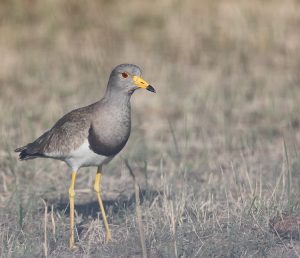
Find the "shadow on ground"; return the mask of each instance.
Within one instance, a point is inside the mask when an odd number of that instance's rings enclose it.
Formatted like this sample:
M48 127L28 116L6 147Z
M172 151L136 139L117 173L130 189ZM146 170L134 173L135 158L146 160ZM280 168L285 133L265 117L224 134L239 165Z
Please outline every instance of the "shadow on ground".
M127 210L134 210L136 203L136 199L134 193L129 197L122 196L116 199L112 200L103 200L103 204L105 209L109 215L109 217L114 217L115 214L119 216L122 211ZM99 211L100 213L98 201L92 201L87 203L77 204L75 202L75 207L76 213L84 219L91 217L95 219L99 217ZM150 205L161 193L157 191L147 190L140 190L140 205L147 201ZM54 210L67 216L69 216L69 200L62 200L54 205ZM47 209L50 210L52 209Z

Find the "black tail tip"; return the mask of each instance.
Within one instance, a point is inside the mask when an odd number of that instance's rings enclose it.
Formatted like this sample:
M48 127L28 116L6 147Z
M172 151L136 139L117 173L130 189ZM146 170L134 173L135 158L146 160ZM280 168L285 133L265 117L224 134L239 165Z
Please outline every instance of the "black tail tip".
M30 156L27 152L25 147L21 147L16 149L15 148L15 152L20 152L19 155L19 159L21 160L25 160L29 158L30 158Z
M30 149L29 152L26 146L23 147L18 148L14 151L16 152L20 152L19 155L19 159L22 160L34 159L40 157L45 157L45 155L38 153L34 152L30 152Z
M26 150L24 150L20 152L19 157L20 160L25 160L29 158L29 156L26 152Z
M24 148L24 147L20 147L14 150L16 152L20 152L25 149Z

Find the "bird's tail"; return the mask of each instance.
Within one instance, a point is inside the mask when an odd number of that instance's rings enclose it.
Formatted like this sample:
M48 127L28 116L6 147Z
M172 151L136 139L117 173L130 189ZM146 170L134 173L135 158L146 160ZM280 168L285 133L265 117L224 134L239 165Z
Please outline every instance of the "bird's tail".
M20 152L19 157L20 160L24 160L33 159L38 157L40 156L42 156L37 153L31 153L28 149L28 145L22 147L20 147L16 149L15 148L15 152Z

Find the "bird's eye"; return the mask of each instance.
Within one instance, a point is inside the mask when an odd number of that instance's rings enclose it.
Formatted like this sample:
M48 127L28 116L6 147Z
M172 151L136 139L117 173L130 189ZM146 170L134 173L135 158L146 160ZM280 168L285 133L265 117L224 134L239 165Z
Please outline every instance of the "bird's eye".
M123 78L127 78L128 76L129 75L125 72L123 72L122 75Z

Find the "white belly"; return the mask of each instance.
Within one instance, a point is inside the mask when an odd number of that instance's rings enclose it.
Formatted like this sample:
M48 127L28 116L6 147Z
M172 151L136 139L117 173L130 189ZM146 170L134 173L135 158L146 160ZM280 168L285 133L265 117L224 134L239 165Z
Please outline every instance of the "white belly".
M71 152L64 160L72 169L73 171L77 171L80 167L97 166L100 166L104 164L109 162L113 157L114 156L108 156L110 157L99 155L97 154L90 149L88 140L86 140L79 148Z

